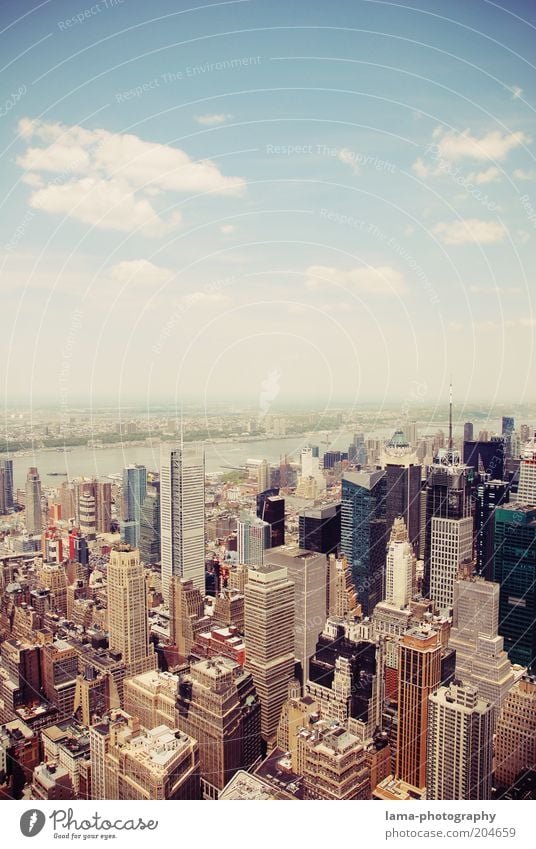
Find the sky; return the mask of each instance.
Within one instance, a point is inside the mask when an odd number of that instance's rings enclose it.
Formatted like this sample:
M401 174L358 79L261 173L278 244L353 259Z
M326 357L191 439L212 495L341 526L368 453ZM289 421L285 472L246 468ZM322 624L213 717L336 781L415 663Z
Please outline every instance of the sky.
M80 403L142 404L242 402L264 414L309 401L327 409L340 403L399 403L407 408L444 402L452 379L459 404L534 403L536 180L536 6L530 2L335 0L193 2L121 0L3 0L0 9L2 92L0 99L0 384L3 404L55 402L64 411Z

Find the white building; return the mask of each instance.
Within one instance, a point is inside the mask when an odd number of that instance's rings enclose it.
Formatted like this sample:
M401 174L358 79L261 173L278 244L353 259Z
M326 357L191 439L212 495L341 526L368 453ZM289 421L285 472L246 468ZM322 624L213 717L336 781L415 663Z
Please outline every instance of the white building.
M458 576L462 564L472 560L473 520L471 516L459 519L452 519L440 517L433 517L431 524L430 586L430 596L436 603L440 609L447 609L452 607L454 594L454 583Z

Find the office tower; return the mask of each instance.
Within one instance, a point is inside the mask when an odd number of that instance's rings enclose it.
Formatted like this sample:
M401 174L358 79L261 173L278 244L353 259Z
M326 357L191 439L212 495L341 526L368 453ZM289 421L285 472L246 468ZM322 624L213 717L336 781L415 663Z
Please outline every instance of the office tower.
M158 563L160 560L160 502L159 481L151 484L148 484L140 515L140 556L143 563L150 564Z
M89 728L90 739L92 794L92 799L141 800L195 800L200 798L199 771L199 753L197 741L185 734L163 724L151 730L140 727L138 720L121 711L115 710Z
M464 423L463 438L464 443L472 441L474 433L473 423L469 422Z
M60 486L60 496L61 514L64 520L72 520L78 522L78 508L77 501L78 497L77 490L77 485L73 482L63 481Z
M117 544L111 550L107 573L107 583L109 646L111 651L119 652L130 673L136 674L154 667L154 655L149 650L148 615L147 591L144 571L139 559L139 551L126 544Z
M237 546L238 562L250 566L260 565L263 563L265 550L269 549L271 545L271 528L269 523L258 518L253 514L249 514L243 513L237 523Z
M240 768L247 769L261 756L261 731L260 706L251 675L245 672L240 665L228 658L221 656L191 664L189 672L179 674L179 684L177 696L177 710L179 727L199 742L201 783L203 799L216 799L225 785Z
M288 684L294 675L294 585L288 578L286 568L266 564L248 570L248 579L245 589L245 616L246 670L251 673L261 704L261 735L267 743L275 738L282 706L287 697Z
M95 488L96 510L96 533L109 533L111 525L111 509L112 497L111 492L112 486L111 482L103 481L95 481Z
M55 709L49 713L45 710L41 711L41 716L35 711L35 707L42 704L40 696L42 676L40 662L40 650L39 646L21 642L15 639L6 639L0 645L0 724L10 722L17 718L21 718L31 727L40 727L47 722L51 715L55 717L58 713ZM24 711L25 706L34 706L34 711Z
M304 779L303 798L307 800L363 800L370 799L370 776L367 764L367 757L362 741L343 726L320 721L314 725L310 731L303 732L304 764L303 775Z
M392 457L388 458L386 469L386 533L388 538L396 517L403 517L408 532L410 541L415 551L419 551L420 523L420 510L421 488L422 466L412 464L405 466L392 462Z
M5 493L5 472L2 466L0 464L0 515L3 515L7 513Z
M341 503L333 503L316 507L306 508L300 511L298 519L299 525L299 543L300 547L307 550L325 554L335 553L340 545L341 535Z
M64 640L57 640L43 646L41 653L43 692L47 699L58 708L60 717L65 718L72 716L74 703L76 680L78 672L78 654L75 648L68 642Z
M340 451L326 451L323 456L323 460L322 464L324 470L334 469L337 464L340 463L343 458Z
M497 724L496 734L495 782L499 786L510 788L523 774L536 770L536 681L534 677L525 676L510 689L502 707Z
M263 459L260 463L257 469L257 490L260 494L265 491L269 488L270 484L270 467L266 459Z
M528 442L531 437L531 429L529 425L523 424L520 427L520 440L522 444Z
M440 610L451 608L453 603L454 583L460 571L461 565L472 562L473 530L473 521L471 516L455 519L433 516L431 522L430 579L430 598L435 601Z
M531 439L524 447L520 463L518 490L516 496L516 501L521 504L530 505L536 505L536 439Z
M124 683L124 710L131 715L138 718L142 726L151 729L163 724L173 727L177 724L177 697L179 681L178 675L156 670L152 670L126 679Z
M41 588L50 590L53 609L61 615L65 617L67 614L67 576L65 568L62 564L41 562L38 568L38 581Z
M79 497L79 522L80 530L88 539L94 539L96 534L96 500L94 495L88 491L82 491Z
M134 548L139 546L141 516L141 511L146 492L147 482L147 471L144 465L130 465L123 469L123 518L128 522L134 523L134 531L129 542Z
M172 575L177 575L193 582L194 586L204 595L205 589L205 462L203 445L192 443L173 448L163 447L161 461L160 489L161 552L162 568L162 587L165 600L169 600L169 583Z
M385 512L386 477L384 470L373 472L345 472L342 481L341 527L341 553L345 555L350 565L353 580L364 615L370 615L378 602L382 599L384 579L385 561L386 529Z
M41 482L37 468L30 467L27 474L25 491L26 497L26 527L28 534L32 535L41 533L43 525L42 517L41 494Z
M443 532L457 544L457 549L449 565L449 571L452 575L452 569L458 570L454 561L465 555L467 547L467 529L472 522L470 506L470 486L472 479L472 469L457 462L455 455L452 464L446 457L446 463L438 462L430 466L425 489L426 509L425 525L423 595L430 598L431 574L432 538L434 535L436 571L436 589L440 589L441 577L437 570L448 553L442 546L441 540ZM448 522L468 519L465 523L459 528L449 527ZM449 521L436 524L434 533L433 522L435 518ZM441 597L444 601L445 591L441 589ZM450 580L446 590L449 597Z
M457 678L477 688L480 696L492 704L495 718L507 694L515 679L511 664L504 649L504 639L498 635L499 619L499 585L485 580L480 577L468 577L454 581L453 619L449 637L449 647L455 650L456 654L455 674Z
M283 497L279 496L279 488L275 487L266 490L258 494L256 498L256 514L258 518L270 524L271 530L271 542L270 547L276 547L285 544L285 501Z
M323 492L326 488L326 481L320 466L319 454L318 447L314 446L306 446L301 449L300 461L301 459L301 478L306 479L311 478L315 481L318 492Z
M327 587L327 604L328 616L344 619L349 615L357 615L360 611L357 594L351 579L351 575L347 560L344 556L339 559L333 554L328 556Z
M440 688L429 696L428 744L426 783L428 800L485 800L491 798L493 725L491 704L479 697L477 689L470 685L460 683Z
M192 581L183 579L179 576L173 576L171 580L169 605L170 615L170 637L172 645L176 646L178 653L183 657L188 655L195 641L197 634L207 622L204 616L204 598L200 591L195 587Z
M371 737L380 720L382 703L381 690L383 673L381 663L381 655L375 643L369 640L351 638L348 624L328 620L323 633L319 636L314 656L311 659L306 691L319 705L320 712L323 717L343 722L352 719L357 733L357 728L362 739Z
M421 628L414 628L400 638L398 664L399 675L398 688L398 727L395 777L418 789L423 789L426 785L427 738L429 707L429 696L438 688L441 678L441 645L439 633Z
M505 459L505 445L503 437L494 437L490 440L481 440L479 436L479 440L464 441L463 454L463 461L465 465L472 467L481 478L486 475L496 480L502 480L504 475L505 467L504 463Z
M492 579L493 569L494 531L494 509L508 501L509 487L507 482L499 480L489 480L485 475L477 485L474 494L474 538L476 569L477 573L488 579Z
M286 568L288 577L294 583L294 657L301 664L304 680L308 677L309 658L314 654L318 637L323 629L327 615L326 596L327 572L325 555L303 550L297 546L290 545L270 550L266 555L266 562Z
M407 442L412 448L416 447L418 441L417 422L418 421L412 420L407 422L403 429L403 432Z
M13 460L5 458L0 460L0 468L3 472L3 487L5 508L6 512L11 512L14 507L13 473Z
M386 589L385 598L387 602L401 608L405 608L410 602L415 592L416 574L416 559L413 547L410 541L407 528L403 518L399 517L394 519L387 550L386 569Z
M527 667L532 671L536 668L536 506L528 506L517 502L498 507L495 512L495 547L493 577L500 585L499 619L500 623L499 630L505 641L505 647L511 661Z
M515 424L514 417L506 416L502 416L502 435L505 440L505 452L507 457L512 457L512 437L514 433L515 429Z
M69 535L69 559L75 561L86 567L89 565L89 550L87 540L82 536L80 531L74 528Z
M43 531L41 542L41 550L44 561L51 563L63 563L63 541L61 533L55 526L51 526Z

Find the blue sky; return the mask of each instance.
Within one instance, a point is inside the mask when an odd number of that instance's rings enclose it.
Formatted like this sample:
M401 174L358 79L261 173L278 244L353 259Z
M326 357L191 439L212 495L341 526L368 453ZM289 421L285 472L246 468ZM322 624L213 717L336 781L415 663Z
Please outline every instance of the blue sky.
M275 378L280 405L310 398L327 405L346 399L434 403L444 395L451 375L462 402L533 401L535 314L532 300L536 230L535 9L530 3L448 2L235 2L203 4L132 0L3 2L0 17L3 92L0 102L2 200L0 204L1 383L5 401L147 401L193 398L208 403L229 396L255 405L264 380Z

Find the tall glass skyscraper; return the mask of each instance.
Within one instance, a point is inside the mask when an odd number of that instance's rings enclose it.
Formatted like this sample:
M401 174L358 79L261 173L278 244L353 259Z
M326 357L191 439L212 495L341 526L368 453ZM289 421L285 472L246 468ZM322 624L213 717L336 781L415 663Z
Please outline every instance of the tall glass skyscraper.
M381 470L370 472L348 472L344 474L342 482L341 521L341 553L345 555L350 566L353 582L365 615L370 615L375 605L382 600L385 568L386 532L385 500L386 496L386 472Z
M134 547L138 547L139 545L141 522L141 510L145 498L147 482L147 471L145 466L141 465L129 465L123 471L123 511L125 523L125 528L129 529L127 542Z
M5 458L0 460L0 467L3 471L4 500L6 512L12 511L14 507L13 484L13 460Z
M165 599L169 600L169 587L172 574L193 582L194 587L204 595L205 591L205 464L204 449L201 444L188 443L177 447L162 446L160 477L160 508L162 588Z
M528 667L530 672L536 671L536 507L514 503L498 507L495 511L495 542L493 580L500 584L499 613L499 632L504 637L506 650L511 661Z

